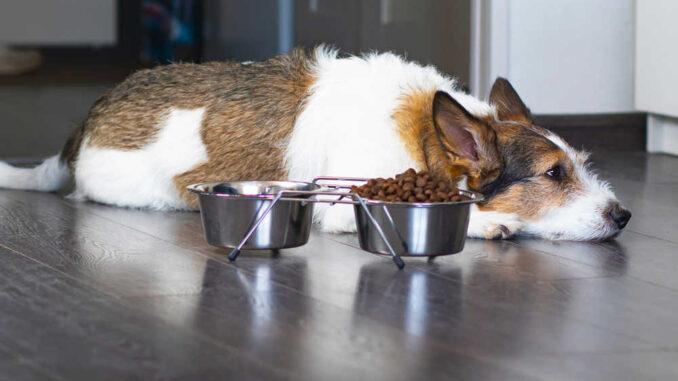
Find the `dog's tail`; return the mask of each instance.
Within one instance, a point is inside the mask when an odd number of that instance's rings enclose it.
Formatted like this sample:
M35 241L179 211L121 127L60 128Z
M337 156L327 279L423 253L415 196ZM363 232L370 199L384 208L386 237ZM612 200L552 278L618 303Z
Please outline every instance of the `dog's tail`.
M5 162L0 161L0 188L43 191L48 192L59 190L68 183L71 177L71 172L70 168L77 157L84 133L84 126L80 126L74 132L66 143L60 155L56 155L48 158L36 167L30 168L15 167Z
M67 167L60 160L59 156L57 155L49 158L36 167L30 168L22 168L13 166L5 162L0 162L0 188L31 190L43 191L47 192L59 190L70 178L70 172Z

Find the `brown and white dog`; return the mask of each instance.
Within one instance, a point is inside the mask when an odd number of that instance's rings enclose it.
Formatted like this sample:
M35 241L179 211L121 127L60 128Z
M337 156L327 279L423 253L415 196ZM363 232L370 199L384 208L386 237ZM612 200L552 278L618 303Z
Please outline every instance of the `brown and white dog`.
M389 177L410 167L429 170L435 175L484 194L488 200L472 210L468 236L488 238L507 238L519 232L552 239L584 240L609 238L621 232L631 215L622 208L607 184L598 180L586 167L587 154L576 151L556 135L533 124L528 110L507 80L499 78L494 84L488 104L457 90L454 80L429 67L424 67L388 53L339 58L336 51L321 46L311 52L297 51L259 63L176 64L138 72L102 96L93 106L86 121L74 133L59 156L55 156L33 169L16 168L0 162L0 187L51 191L61 188L73 175L75 182L74 198L127 207L190 210L197 208L197 199L185 190L192 183L225 180L287 179L306 181L320 175ZM356 230L351 209L344 206L319 206L315 215L323 230L333 232Z

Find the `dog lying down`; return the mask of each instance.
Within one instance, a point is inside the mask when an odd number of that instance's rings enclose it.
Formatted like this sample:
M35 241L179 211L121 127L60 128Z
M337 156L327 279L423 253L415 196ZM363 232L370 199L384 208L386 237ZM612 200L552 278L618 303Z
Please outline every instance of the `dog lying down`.
M0 162L0 187L54 192L74 177L75 189L72 197L119 206L165 210L197 210L197 198L186 191L186 186L198 182L233 180L310 180L317 176L389 177L412 167L486 195L487 201L472 208L468 236L484 238L507 238L520 233L552 239L587 240L612 238L624 228L632 215L620 205L610 187L587 169L587 154L576 150L553 133L533 124L529 110L506 79L496 79L487 103L457 90L454 80L427 66L421 66L389 53L339 58L336 51L321 46L310 52L299 50L258 63L215 62L203 64L177 64L139 71L106 93L95 103L83 124L75 131L60 154L31 169L17 168ZM326 232L356 231L351 206L318 204L315 219Z

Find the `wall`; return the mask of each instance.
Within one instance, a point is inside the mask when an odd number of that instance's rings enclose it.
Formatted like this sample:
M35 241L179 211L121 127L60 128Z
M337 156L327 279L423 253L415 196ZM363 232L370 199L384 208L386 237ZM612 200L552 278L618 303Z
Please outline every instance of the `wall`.
M0 115L2 119L2 124L0 128L0 160L9 159L38 159L57 154L60 152L67 138L84 119L93 103L111 84L77 84L65 86L61 84L48 84L42 85L0 86Z
M5 43L35 45L110 45L115 44L117 37L117 2L113 0L22 0L18 1L0 1L0 44Z
M490 84L496 76L506 76L535 113L549 114L626 112L634 110L634 0L569 0L565 1L521 0L482 0L477 2L474 12L480 22L475 28L475 45L474 52L479 73L474 73L476 88L472 89L475 95L487 96Z

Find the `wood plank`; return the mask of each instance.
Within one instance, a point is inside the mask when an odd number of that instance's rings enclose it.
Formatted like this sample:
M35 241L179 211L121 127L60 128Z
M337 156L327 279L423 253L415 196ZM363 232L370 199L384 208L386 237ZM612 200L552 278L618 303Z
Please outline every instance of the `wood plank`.
M0 342L17 356L28 359L64 379L109 379L182 377L186 378L219 379L225 375L220 370L227 369L236 378L286 378L285 374L269 368L257 360L240 355L206 337L200 337L156 319L123 307L119 301L107 295L95 292L64 275L4 248L0 247L0 312Z
M673 242L630 231L626 231L615 240L606 242L558 242L530 239L519 239L514 242L522 247L568 259L593 266L597 268L611 276L626 277L678 291L678 279L675 274L678 273L678 263L675 256L678 251L678 244Z
M25 202L8 197L11 193L19 196L25 192L6 190L0 190L0 237L11 236L21 236L25 237L32 236L37 237L44 233L55 234L59 232L50 224L41 221L41 205L49 204L51 209L65 209L66 207L54 203L53 197L35 197L31 198L32 205L27 205Z
M592 154L590 160L593 165L593 169L600 174L603 179L613 178L617 178L648 183L674 183L678 182L678 157L660 154L648 154L644 152L631 152L599 151Z
M633 351L620 353L595 353L567 356L542 356L527 358L523 358L518 361L506 361L514 368L523 370L533 377L544 380L562 381L581 380L674 380L678 379L678 369L675 365L678 361L678 352L672 351Z
M9 381L36 380L40 379L45 380L64 380L64 379L43 368L26 358L19 356L11 351L3 348L1 343L0 345L0 380L5 381L5 380Z
M633 214L632 218L627 227L628 230L678 243L674 222L678 207L675 201L675 196L678 192L678 183L662 184L651 184L628 182L616 179L612 180L617 189L617 195L624 204Z

